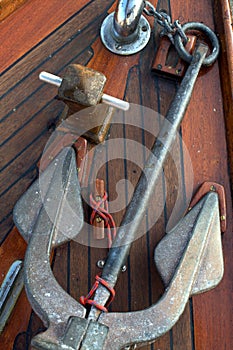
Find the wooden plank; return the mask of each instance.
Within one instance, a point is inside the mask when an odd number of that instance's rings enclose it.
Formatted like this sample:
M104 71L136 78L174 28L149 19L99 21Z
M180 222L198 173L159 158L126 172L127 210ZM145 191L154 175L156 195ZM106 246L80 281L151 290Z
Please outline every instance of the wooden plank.
M33 163L33 159L37 162L38 158L42 152L50 133L61 115L64 107L64 103L54 100L56 93L55 89L48 89L46 85L42 84L34 74L34 77L30 86L30 76L19 86L9 92L3 99L2 122L0 126L2 135L2 144L0 152L0 157L1 171L0 175L3 192L7 191L8 187L12 185L17 180L17 176L20 177ZM77 48L84 43L87 38L84 35L83 40L79 40L79 44L73 43L74 47L77 51L79 62L85 64L90 58L92 54L89 50L82 52ZM3 202L4 208L1 214L8 212L8 214L11 212L17 198L13 197L10 205L10 199L7 203ZM9 113L8 105L14 104L18 98L18 104L15 110ZM23 194L18 192L17 188L20 184L18 181L9 193L15 194L16 193ZM6 182L10 170L14 170L10 180ZM63 63L56 60L50 63L58 66ZM25 99L25 92L31 91L31 97ZM36 150L33 155L29 149L36 146ZM72 60L68 54L69 50L64 52L64 55ZM91 36L89 28L87 32L91 39ZM2 231L2 238L7 231ZM5 226L5 230L8 230L8 226ZM38 104L33 102L38 100ZM30 110L28 107L30 104ZM7 116L3 114L5 112Z
M11 211L9 214L2 218L2 221L0 223L0 231L2 232L0 240L1 244L2 244L4 240L10 233L14 226L12 215Z
M104 17L104 10L103 6L107 7L108 1L102 2L104 1L97 0L94 5L92 4L70 20L65 26L61 26L57 31L32 51L31 51L25 56L23 60L17 63L1 77L0 95L4 97L15 88L16 98L14 105L9 101L9 105L2 102L3 108L8 108L8 112L17 105L20 101L17 97L19 90L21 96L25 98L29 95L30 97L30 89L33 89L33 86L37 87L41 85L38 81L38 72L49 67L51 71L58 75L64 66L65 67L63 55L67 55L63 49L73 53L72 60L77 59L78 55L87 48L98 34L96 31L96 26L100 25L101 21ZM0 111L5 115L7 111L4 109ZM60 59L61 60L56 67L55 62ZM89 37L83 36L85 32ZM77 26L81 30L77 32ZM66 66L70 61L66 60ZM82 37L80 37L80 32L82 31ZM92 25L88 25L90 20ZM95 28L95 32L93 34L93 28ZM26 84L22 87L21 83ZM88 31L92 31L92 34Z
M207 180L212 180L224 184L227 194L227 204L229 213L228 232L223 237L224 256L227 260L231 253L232 239L231 235L232 227L231 202L229 184L229 180L227 172L227 151L225 138L223 105L221 94L220 77L218 64L215 64L209 72L199 77L186 116L182 125L182 133L183 139L189 151L193 163L194 175L194 191L203 182ZM232 262L225 264L225 272L223 280L217 288L212 291L193 298L195 350L214 349L231 349L233 346L233 339L231 335L232 319L232 313L229 307L232 303L232 296L230 292L232 289L232 282L229 276L232 270ZM214 29L213 16L213 9L210 3L206 3L202 2L197 10L196 4L192 3L183 2L182 7L172 6L175 19L181 15L186 19L202 21ZM218 317L221 313L225 317Z
M1 166L3 170L17 157L23 152L32 144L36 141L38 137L44 133L48 132L48 126L51 121L51 114L54 118L54 122L58 119L61 112L62 108L61 104L53 102L49 105L45 107L47 107L36 113L33 121L34 127L32 131L31 127L31 123L25 123L22 128L18 128L17 132L12 133L10 138L7 138L7 142L3 143L1 150ZM20 113L22 109L26 108L26 106L18 111Z
M232 131L233 129L233 41L232 18L232 12L230 9L228 0L223 0L219 1L214 1L214 14L215 18L216 28L218 32L221 45L220 66L221 78L221 82L222 92L224 97L223 100L226 128L227 141L229 162L229 166L231 178L231 192L233 189L233 137ZM232 2L230 2L230 3L232 7ZM225 83L227 80L227 84Z
M0 25L0 38L2 47L4 47L0 54L0 73L4 71L41 41L55 30L83 7L87 2L84 0L74 1L76 0L70 0L66 1L65 6L63 1L59 0L54 0L47 2L42 2L38 0L32 0L25 2L27 3L11 16L5 19Z
M27 1L25 0L0 0L0 21L1 21L11 14L15 11Z
M22 173L26 173L31 170L28 168L28 164L37 164L40 158L45 145L49 135L45 132L38 138L28 146L24 152L20 153L18 157L5 168L1 173L0 196L2 196L10 187L14 186L22 174ZM12 174L9 179L9 173ZM11 146L11 142L7 147ZM6 187L6 183L7 185L9 187Z
M37 175L37 169L34 167L27 172L18 180L17 185L17 186L12 187L1 196L1 217L2 219L0 223L2 229L0 233L0 243L4 239L6 234L10 232L9 231L12 227L13 222L12 221L12 202L16 203L17 199L24 193L32 182L36 179ZM8 220L10 216L11 220Z

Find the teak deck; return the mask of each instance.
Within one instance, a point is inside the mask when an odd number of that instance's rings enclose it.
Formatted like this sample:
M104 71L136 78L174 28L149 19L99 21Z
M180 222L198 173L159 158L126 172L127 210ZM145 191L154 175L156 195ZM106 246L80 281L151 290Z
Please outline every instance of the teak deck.
M46 70L62 76L66 66L73 62L86 65L104 73L108 77L105 92L134 103L146 106L164 115L177 87L177 83L152 75L150 69L156 50L153 36L148 46L139 54L129 57L114 56L102 47L99 37L100 25L113 5L113 1L106 0L84 1L69 0L65 2L58 0L43 2L36 0L28 0L23 6L0 23L0 39L1 43L0 60L1 81L0 85L1 103L0 195L1 199L0 234L2 245L0 249L0 283L13 259L22 258L25 247L17 232L13 231L12 210L15 203L37 176L37 165L46 142L61 118L64 104L56 99L57 89L38 81L39 71ZM182 22L193 21L203 22L218 32L222 48L220 60L199 76L192 99L181 128L181 135L190 155L194 171L194 193L204 181L215 181L224 185L227 199L227 232L222 236L225 270L224 278L216 289L192 298L179 321L171 331L159 339L153 344L142 349L167 350L233 350L233 306L232 212L229 174L233 167L232 106L232 47L230 25L231 18L227 1L190 1L161 0L151 2L159 8L171 11L173 19L179 18ZM167 186L167 200L165 209L154 227L145 235L134 243L128 260L127 271L121 275L116 288L117 296L112 305L112 310L122 311L143 309L159 299L163 292L163 287L154 266L153 249L164 233L167 220L176 199L176 189L174 183L174 171L168 161L165 167ZM100 272L95 263L106 256L106 250L85 247L72 242L57 249L54 256L53 266L54 274L62 286L76 299L87 293L94 281L94 276ZM26 298L23 293L0 342L0 349L29 350L30 339L42 326L33 312L28 324ZM126 177L135 187L140 173L133 163L114 160L101 170L100 176L106 178L110 200L116 198L116 182ZM153 142L153 136L129 126L113 125L110 137L135 139L150 148ZM188 174L180 147L184 198L187 190ZM120 225L123 210L114 214L115 222ZM12 339L11 324L19 330L16 340ZM118 159L118 149L114 157ZM149 224L145 220L144 229ZM128 201L126 192L124 200Z

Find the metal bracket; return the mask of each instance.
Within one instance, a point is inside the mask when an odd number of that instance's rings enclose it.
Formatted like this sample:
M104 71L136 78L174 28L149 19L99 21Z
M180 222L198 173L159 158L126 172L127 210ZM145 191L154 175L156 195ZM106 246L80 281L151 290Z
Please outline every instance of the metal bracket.
M142 50L147 44L150 38L151 29L149 23L145 17L141 16L138 26L138 32L136 38L132 41L129 42L115 37L113 31L113 26L114 12L113 14L108 15L102 24L100 35L101 35L101 39L103 43L106 47L108 49L112 52L116 54L123 55L131 55L136 53Z
M165 36L161 38L159 46L156 55L155 59L152 66L152 71L160 75L165 75L172 78L182 78L184 75L187 67L187 63L180 58L174 46L171 42L168 37ZM197 40L197 36L187 35L188 41L185 47L187 51L191 54L193 53Z
M103 43L111 52L121 55L131 55L136 53L142 50L147 44L150 38L151 29L149 24L145 17L142 14L145 4L144 0L119 0L117 4L115 12L107 16L102 24L101 29L100 35Z

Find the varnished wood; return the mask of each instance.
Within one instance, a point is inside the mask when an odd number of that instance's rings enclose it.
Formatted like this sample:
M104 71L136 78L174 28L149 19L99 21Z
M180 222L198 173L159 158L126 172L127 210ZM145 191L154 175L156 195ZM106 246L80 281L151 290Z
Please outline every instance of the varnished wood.
M0 25L1 32L4 37L4 49L0 54L0 60L3 73L1 80L1 148L0 153L1 171L0 175L1 207L0 235L4 240L13 225L11 212L16 201L37 176L37 164L47 140L51 134L56 123L60 121L64 106L62 102L54 99L57 93L56 88L46 86L38 80L38 73L43 70L62 75L66 66L72 62L85 64L104 73L108 77L105 92L134 103L141 104L165 115L169 104L173 97L177 87L176 83L152 75L150 69L156 50L153 39L142 53L128 57L120 57L113 55L103 47L99 38L99 27L114 1L100 0L85 2L70 1L65 5L58 0L40 6L36 0L31 0L24 7L13 14L11 24L7 19ZM171 331L156 341L153 346L146 346L142 349L180 350L233 349L231 308L232 302L232 225L231 198L227 168L227 147L225 137L224 114L229 116L226 105L224 111L222 94L226 92L220 83L221 76L226 82L230 75L223 65L220 76L218 62L212 68L205 71L198 79L192 100L181 128L182 137L191 157L194 174L194 192L205 181L215 181L223 184L226 190L228 220L228 228L223 238L225 273L223 280L217 288L210 292L194 297L187 306L180 320ZM188 192L189 174L186 159L182 160L182 145L179 150L182 169L175 169L171 160L166 163L160 185L162 189L167 184L167 203L161 216L148 233L134 243L127 264L127 271L121 275L116 287L117 295L112 305L112 310L122 311L142 309L157 301L163 293L164 288L154 265L153 254L154 248L163 235L177 196L176 183L178 170L183 179L184 196ZM106 257L106 249L91 249L76 242L71 242L56 250L53 262L54 273L62 287L78 300L81 295L86 295L94 281L95 275L101 272L96 266L97 261ZM161 0L153 3L160 9L171 10L173 19L179 18L183 21L202 21L214 29L214 8L211 1L206 0L198 2ZM128 161L127 168L124 163L117 160L119 150L115 149L115 158L99 171L100 178L105 178L110 201L117 197L116 183L125 176L135 186L140 175L140 169ZM150 148L155 138L151 134L122 124L112 126L110 136L114 138L124 138L135 139ZM29 339L42 327L41 322L33 314L27 332L19 336L15 350L28 349ZM113 214L115 221L119 226L125 209ZM142 223L142 229L146 229L153 218L152 212ZM14 27L22 31L21 37L17 38L13 31ZM26 26L21 24L21 20L25 15L30 22ZM108 159L108 148L103 148L103 158ZM129 193L125 192L121 201L127 203ZM37 4L41 11L34 15L33 10ZM225 45L226 36L221 32L221 42ZM156 214L157 204L154 202L151 207ZM50 24L45 21L49 12L51 19ZM144 156L143 151L137 155L141 160ZM216 18L218 32L222 28ZM41 20L46 23L40 28ZM219 62L224 62L224 54Z
M0 0L0 22L8 16L15 11L27 1L25 0Z
M9 67L20 58L48 36L77 12L85 5L86 1L82 0L77 1L71 0L66 1L66 6L59 0L54 0L47 2L42 2L38 0L29 1L12 16L6 18L4 22L0 23L0 33L1 47L4 47L4 50L1 50L0 59L0 72L2 72Z
M219 38L221 43L222 53L220 59L220 67L221 77L223 96L224 96L223 103L225 116L226 130L228 145L229 169L230 167L231 178L232 180L233 170L233 136L232 132L233 128L233 66L233 41L232 18L232 1L224 0L219 1L215 0L214 12L216 25L219 34ZM233 182L231 179L231 192L233 189ZM231 4L231 10L229 9Z

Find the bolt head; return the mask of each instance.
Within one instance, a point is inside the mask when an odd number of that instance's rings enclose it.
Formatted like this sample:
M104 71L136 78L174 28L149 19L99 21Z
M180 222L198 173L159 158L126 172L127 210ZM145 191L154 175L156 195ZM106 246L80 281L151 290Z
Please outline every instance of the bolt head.
M125 264L123 267L122 265L121 271L124 272L127 270L127 266Z
M102 218L98 216L96 216L96 219L95 219L97 223L98 223L102 222Z
M97 267L102 269L103 268L105 264L105 260L98 260L97 263Z

